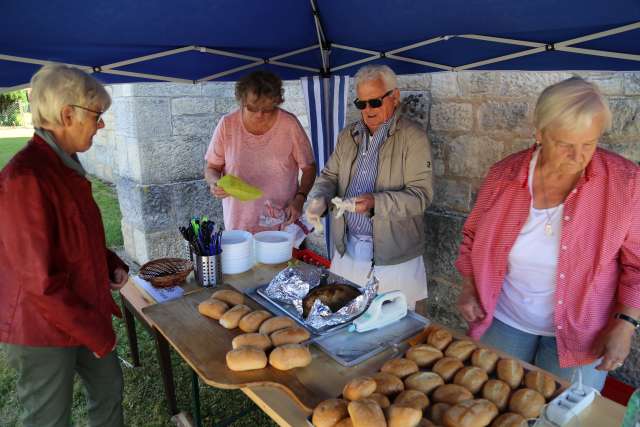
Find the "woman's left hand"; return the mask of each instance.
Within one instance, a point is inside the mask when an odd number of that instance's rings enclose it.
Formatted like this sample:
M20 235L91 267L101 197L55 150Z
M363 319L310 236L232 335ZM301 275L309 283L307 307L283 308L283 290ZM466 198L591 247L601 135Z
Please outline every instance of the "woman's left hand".
M594 346L595 353L602 357L602 362L595 369L606 371L614 370L622 366L630 351L632 338L634 333L633 326L623 321L612 319L604 330L600 334L596 340Z
M111 290L118 290L122 288L126 284L128 280L128 273L123 268L119 267L115 269L113 274L114 282L110 282L110 286Z
M283 228L295 222L302 214L304 202L302 195L297 194L288 204L285 209L286 219L282 226Z

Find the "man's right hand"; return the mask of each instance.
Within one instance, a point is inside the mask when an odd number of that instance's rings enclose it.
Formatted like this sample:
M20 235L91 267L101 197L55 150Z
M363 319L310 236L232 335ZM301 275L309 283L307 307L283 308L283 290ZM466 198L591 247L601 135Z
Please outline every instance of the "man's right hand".
M223 199L229 196L229 194L225 192L225 190L218 186L217 183L213 183L215 184L210 185L210 191L213 196L219 199Z
M463 318L469 323L476 322L483 319L486 314L480 304L473 279L469 278L464 278L461 293L457 301L457 307Z

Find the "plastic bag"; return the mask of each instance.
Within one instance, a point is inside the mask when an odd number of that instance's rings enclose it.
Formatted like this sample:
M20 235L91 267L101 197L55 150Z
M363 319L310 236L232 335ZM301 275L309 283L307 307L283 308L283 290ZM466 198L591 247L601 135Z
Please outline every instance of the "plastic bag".
M356 212L356 202L355 198L343 199L339 197L334 197L331 201L335 206L337 210L335 214L336 218L340 218L344 213L345 211L352 212Z
M259 225L263 227L273 227L281 224L285 222L286 218L286 214L284 209L277 207L272 204L270 200L266 200L263 207L261 214L259 218Z
M225 175L217 181L217 185L223 189L228 194L232 197L239 199L241 201L249 201L259 199L262 195L262 191L258 188L251 185L239 178L233 175Z

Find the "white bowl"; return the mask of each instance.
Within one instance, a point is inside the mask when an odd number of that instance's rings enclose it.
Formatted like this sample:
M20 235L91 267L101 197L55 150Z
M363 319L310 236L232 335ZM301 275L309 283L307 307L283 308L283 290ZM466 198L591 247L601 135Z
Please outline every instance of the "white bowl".
M254 260L252 256L234 259L222 259L222 266L223 274L238 274L247 271L252 268L254 264Z
M290 234L282 231L264 231L254 235L254 253L256 261L257 262L268 264L276 264L285 262L292 258L292 243Z
M243 258L252 255L253 243L253 237L250 232L242 230L232 230L230 231L224 231L222 235L221 248L222 248L223 258L226 257L231 256L235 258Z

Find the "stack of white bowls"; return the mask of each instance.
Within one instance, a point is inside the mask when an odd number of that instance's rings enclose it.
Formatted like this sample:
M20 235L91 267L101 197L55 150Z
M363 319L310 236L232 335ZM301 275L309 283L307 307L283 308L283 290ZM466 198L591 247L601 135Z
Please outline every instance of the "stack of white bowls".
M291 236L289 233L282 231L265 231L254 234L254 252L256 262L267 264L276 264L285 262L291 259L292 255L292 243Z
M222 249L222 270L224 274L238 274L246 271L252 268L254 264L253 243L253 237L250 232L241 230L223 231L221 243Z

